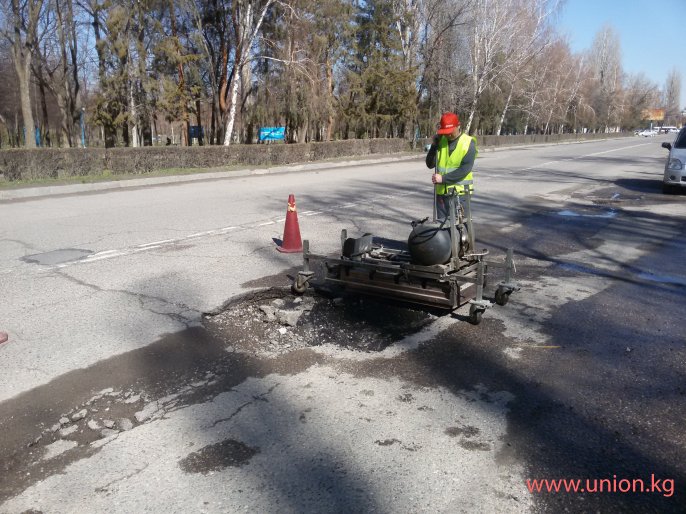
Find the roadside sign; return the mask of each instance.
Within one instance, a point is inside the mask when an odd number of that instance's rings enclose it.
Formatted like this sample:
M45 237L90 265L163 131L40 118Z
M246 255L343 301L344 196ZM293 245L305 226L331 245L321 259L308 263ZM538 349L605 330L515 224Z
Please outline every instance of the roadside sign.
M285 139L285 127L261 127L259 133L259 141L276 141Z

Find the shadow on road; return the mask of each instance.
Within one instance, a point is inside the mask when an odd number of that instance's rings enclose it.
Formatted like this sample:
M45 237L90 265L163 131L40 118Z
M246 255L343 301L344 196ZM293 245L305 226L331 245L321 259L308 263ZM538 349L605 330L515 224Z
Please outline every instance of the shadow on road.
M683 512L683 489L686 476L682 420L686 418L683 363L686 347L673 327L663 341L657 338L657 327L669 323L668 312L659 313L660 304L683 305L683 289L607 274L615 281L610 289L581 302L568 302L536 329L548 336L557 350L525 349L526 359L510 360L503 351L520 343L507 338L504 323L487 317L479 327L459 322L416 351L395 357L365 360L335 359L336 369L358 377L397 378L422 387L445 387L458 397L483 390L511 392L516 398L509 404L508 431L497 459L507 473L509 463L524 462L531 478L621 478L650 480L650 475L675 481L676 492L669 498L659 492L639 494L542 494L534 497L541 510ZM101 450L89 445L100 436L85 429L72 437L80 445L41 471L27 455L28 449L39 450L52 440L41 423L50 423L102 390L145 392L139 403L117 403L117 415L133 419L145 402L156 402L173 392L183 391L168 408L170 412L226 397L251 378L295 375L328 362L329 357L302 349L273 359L226 352L226 343L215 340L204 328L195 327L165 337L151 345L104 360L84 370L76 370L2 404L0 428L5 437L1 452L5 473L0 490L0 502L53 474L66 472L68 466ZM485 227L477 232L480 243L502 252L511 245L517 254L546 262L565 263L564 254L597 248L603 243L596 236L611 225L614 236L656 247L682 232L683 218L640 213L621 213L615 218L590 217L568 220L545 208L516 204L512 198L479 198L476 207L521 225L519 229L500 233L500 227ZM273 466L285 472L255 478L276 491L276 497L289 499L281 510L355 512L379 510L384 500L337 443L335 432L315 431L294 461L289 454L277 455ZM185 424L208 444L188 451L178 465L192 473L235 465L250 475L250 461L268 450L246 443L257 429L277 441L292 441L304 414L301 406L267 396L267 390L245 401L271 401L265 417L247 424L240 421L241 405L211 426L203 426L190 416ZM409 221L417 218L423 201L429 211L431 195L417 193L409 210L403 203L378 201L388 191L369 183L359 210L390 222L399 235L409 228ZM307 200L316 210L358 200L359 181L351 192L335 191L328 197ZM270 261L292 272L292 261L270 247ZM625 271L640 270L641 263L626 264L620 255L604 256ZM541 269L522 267L523 277L536 281ZM641 315L652 315L654 324L642 331ZM344 224L352 214L329 214ZM363 233L367 229L357 220L352 227ZM505 309L518 308L516 295ZM616 317L615 307L625 309L624 317ZM647 305L642 302L642 295L654 295ZM399 186L394 193L416 193ZM341 227L334 227L333 240L338 239ZM218 423L224 424L223 433L214 430ZM203 385L183 389L196 381ZM522 496L529 494L522 482Z

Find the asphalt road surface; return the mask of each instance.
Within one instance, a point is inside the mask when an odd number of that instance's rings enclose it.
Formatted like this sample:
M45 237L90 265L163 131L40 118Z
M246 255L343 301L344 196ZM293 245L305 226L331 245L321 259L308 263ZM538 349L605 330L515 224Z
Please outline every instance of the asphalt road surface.
M287 196L295 193L301 232L316 253L338 252L341 229L393 239L407 238L411 221L431 214L430 172L419 159L105 191L0 201L0 330L10 336L0 347L0 512L684 512L686 503L686 267L686 195L662 195L660 182L666 154L657 137L484 151L477 160L474 211L477 242L496 259L513 247L520 289L505 306L488 309L480 326L468 324L464 307L451 316L438 316L364 300L320 298L310 292L297 302L286 290L302 256L276 252L274 240L282 238ZM485 295L492 299L495 275Z

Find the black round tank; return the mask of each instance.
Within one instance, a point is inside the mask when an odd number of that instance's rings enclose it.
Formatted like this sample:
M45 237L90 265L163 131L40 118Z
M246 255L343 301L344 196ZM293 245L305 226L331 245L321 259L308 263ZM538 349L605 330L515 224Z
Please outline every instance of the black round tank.
M411 263L419 265L428 266L447 263L451 256L451 241L450 232L447 224L436 222L424 222L414 227L408 239L408 247L411 258Z

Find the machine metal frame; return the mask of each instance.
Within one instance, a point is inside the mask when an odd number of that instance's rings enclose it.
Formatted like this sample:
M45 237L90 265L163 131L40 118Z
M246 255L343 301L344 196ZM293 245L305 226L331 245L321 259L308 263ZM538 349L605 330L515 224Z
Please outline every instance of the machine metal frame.
M315 274L312 270L312 261L322 261L327 273L323 282L341 286L347 291L452 311L465 304L470 303L469 319L472 324L479 324L484 311L493 304L482 296L487 280L487 267L505 267L505 279L496 287L495 300L500 305L506 305L511 293L520 289L513 277L515 270L512 249L508 249L504 262L486 261L489 250L475 251L475 235L471 214L470 193L464 195L464 213L458 195L453 192L448 198L451 245L451 257L447 263L429 266L412 264L409 251L391 248L375 242L370 233L356 239L349 238L345 229L341 233L341 255L337 258L310 253L308 240L303 240L303 268L294 279L292 290L298 294L304 293ZM459 238L463 232L458 227L466 226L469 244L468 251L460 255ZM469 186L473 181L462 181L460 185Z

